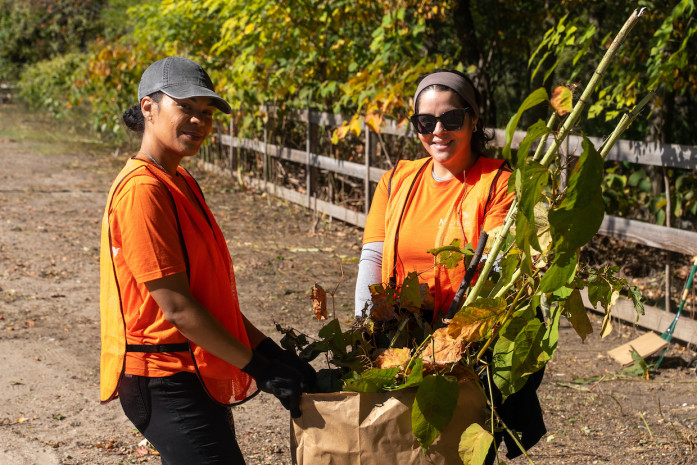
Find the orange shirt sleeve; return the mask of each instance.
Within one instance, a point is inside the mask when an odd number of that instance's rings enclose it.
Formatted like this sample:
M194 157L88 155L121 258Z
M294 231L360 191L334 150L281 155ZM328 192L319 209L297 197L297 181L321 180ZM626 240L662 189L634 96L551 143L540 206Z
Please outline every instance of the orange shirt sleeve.
M363 238L363 244L374 242L384 241L385 237L385 218L388 199L388 194L387 190L391 170L388 170L382 177L375 190L368 215L367 215Z
M180 240L174 204L166 188L158 183L158 181L143 177L138 177L131 180L123 189L113 207L112 230L123 255L124 260L136 282L143 283L181 272L186 271L186 264Z

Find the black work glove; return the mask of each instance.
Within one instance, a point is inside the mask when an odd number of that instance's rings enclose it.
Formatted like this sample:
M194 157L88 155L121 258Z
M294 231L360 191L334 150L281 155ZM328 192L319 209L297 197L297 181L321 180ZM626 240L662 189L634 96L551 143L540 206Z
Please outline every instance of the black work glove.
M302 375L295 369L284 364L279 359L270 359L253 349L251 361L241 370L254 378L259 388L263 391L274 395L289 412L293 418L297 418L301 416L300 405L300 400L302 392Z
M278 359L284 364L289 366L300 372L302 376L303 392L308 392L312 393L317 391L317 375L316 371L308 362L301 360L294 351L283 349L270 338L268 336L259 343L255 350L266 357L271 360Z

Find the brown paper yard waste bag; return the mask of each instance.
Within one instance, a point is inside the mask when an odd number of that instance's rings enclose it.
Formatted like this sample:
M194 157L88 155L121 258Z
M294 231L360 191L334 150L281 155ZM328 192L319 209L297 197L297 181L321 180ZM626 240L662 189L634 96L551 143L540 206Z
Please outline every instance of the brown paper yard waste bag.
M371 393L341 392L303 395L301 402L302 417L291 420L291 452L294 465L329 465L462 464L457 451L461 435L469 425L476 422L484 425L486 400L474 380L461 381L456 410L451 421L429 449L426 458L412 432L411 419L411 409L416 393L416 388L395 391L388 393Z

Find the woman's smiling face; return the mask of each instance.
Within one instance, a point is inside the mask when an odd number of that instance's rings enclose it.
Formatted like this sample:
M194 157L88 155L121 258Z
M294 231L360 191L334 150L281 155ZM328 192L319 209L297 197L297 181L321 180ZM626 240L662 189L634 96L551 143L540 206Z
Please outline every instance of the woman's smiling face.
M449 178L459 174L471 166L475 159L471 151L470 146L473 130L476 126L476 120L469 111L462 126L458 130L446 131L439 120L432 134L419 134L419 138L424 147L434 160L434 174L440 178ZM453 91L430 88L421 93L418 99L418 113L439 116L448 111L463 108L460 97Z
M164 94L161 101L155 104L157 108L151 113L153 125L150 129L150 134L164 152L172 152L181 156L191 156L197 153L202 143L211 131L213 114L216 108L213 104L213 99L208 97L196 97L181 99L175 99Z

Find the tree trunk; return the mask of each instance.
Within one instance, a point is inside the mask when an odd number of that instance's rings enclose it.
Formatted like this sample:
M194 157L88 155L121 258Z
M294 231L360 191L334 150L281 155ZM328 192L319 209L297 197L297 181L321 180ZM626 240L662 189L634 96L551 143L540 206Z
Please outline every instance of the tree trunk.
M466 65L475 65L477 69L473 78L474 83L482 96L482 102L480 111L486 118L485 122L487 122L491 125L495 125L496 120L496 106L493 96L493 91L491 83L491 76L486 67L487 61L486 56L489 52L482 49L477 38L475 25L471 11L471 4L470 0L458 0L453 10L455 30L457 39L461 46L461 52L457 59Z

